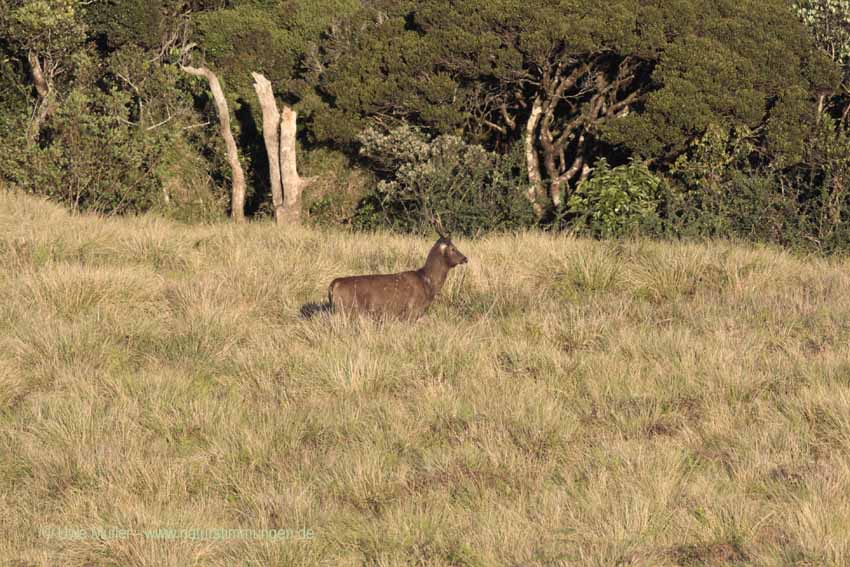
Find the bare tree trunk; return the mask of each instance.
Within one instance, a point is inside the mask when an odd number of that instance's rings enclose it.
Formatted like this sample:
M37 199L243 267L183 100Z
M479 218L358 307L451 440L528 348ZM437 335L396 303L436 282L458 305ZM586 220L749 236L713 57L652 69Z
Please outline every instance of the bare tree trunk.
M534 212L536 218L541 218L543 214L543 207L539 200L544 193L543 181L541 177L539 159L537 152L535 140L537 133L537 129L542 113L542 104L539 96L534 101L529 119L526 125L525 140L525 149L528 174L530 185L527 191L527 196L532 205Z
M564 200L562 192L563 187L568 186L578 174L582 171L585 164L584 148L585 142L585 133L581 132L576 145L576 150L575 157L571 166L562 174L558 175L552 179L550 189L553 202L556 206L560 206ZM562 167L565 163L562 156Z
M550 188L548 195L550 201L557 209L561 204L561 183L559 177L559 165L557 161L558 156L562 153L562 148L555 145L550 129L551 122L554 116L554 104L549 103L544 111L539 136L541 151L543 155L543 168L548 179Z
M228 161L232 171L233 182L231 208L231 218L236 222L243 222L245 218L245 207L246 189L244 173L239 161L237 147L231 129L229 111L221 85L216 75L206 67L197 68L183 65L181 69L189 74L206 78L210 87L219 117L221 134L225 142Z
M296 162L296 140L297 112L287 106L283 106L280 130L280 162L284 192L283 217L289 222L295 224L300 223L301 205L301 195L304 188L312 180L300 177L297 171Z
M50 83L45 77L43 68L37 54L33 51L29 51L27 55L31 70L36 91L39 96L39 100L27 135L27 139L29 143L34 142L38 137L42 125L52 111L51 90Z
M269 172L273 207L276 224L281 224L284 219L284 209L281 170L281 116L278 110L270 81L258 73L251 73L255 81L254 87L260 102L263 118L263 135L269 163Z

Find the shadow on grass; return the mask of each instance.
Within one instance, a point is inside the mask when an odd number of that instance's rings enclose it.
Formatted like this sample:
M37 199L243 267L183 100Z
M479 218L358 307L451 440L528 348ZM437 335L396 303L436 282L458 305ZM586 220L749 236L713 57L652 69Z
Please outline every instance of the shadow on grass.
M333 308L329 301L320 303L314 302L309 302L302 305L299 310L301 320L302 319L312 319L323 314L329 314L333 312Z

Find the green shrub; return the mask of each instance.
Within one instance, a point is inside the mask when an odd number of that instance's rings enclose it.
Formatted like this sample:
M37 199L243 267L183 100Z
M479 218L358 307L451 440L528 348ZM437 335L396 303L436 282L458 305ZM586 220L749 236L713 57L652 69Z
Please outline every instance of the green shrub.
M766 172L731 170L719 184L693 188L675 185L665 194L664 205L665 209L664 230L669 236L692 238L736 238L759 242L774 243L790 246L806 246L806 236L812 232L804 206L800 202L799 189L780 176Z
M611 168L606 159L602 158L598 161L589 178L579 184L567 204L568 212L572 219L572 226L602 237L619 237L636 231L650 223L657 222L657 210L663 181L651 172L645 164L634 161L627 165Z
M824 252L847 250L850 239L850 196L847 188L850 177L850 140L846 132L827 116L822 116L820 122L807 137L795 160L784 159L773 162L758 162L750 132L712 128L701 138L693 143L688 153L677 160L670 172L671 183L663 195L663 232L673 236L738 238Z
M106 213L140 212L148 209L159 199L160 191L159 181L153 171L161 155L161 146L153 136L148 136L138 128L119 120L126 113L124 101L115 93L111 96L98 93L91 94L78 89L70 94L51 121L47 135L50 142L23 148L12 170L5 173L13 182L28 192L47 196L68 205L75 210L95 210Z
M466 143L457 136L444 135L431 139L418 129L404 125L385 133L369 128L360 137L361 153L383 177L363 200L355 216L355 226L359 228L385 227L404 232L429 232L430 211L439 214L449 230L469 235L530 226L533 222L532 211L521 190L523 176L521 155L517 152L502 156L487 151L480 146Z

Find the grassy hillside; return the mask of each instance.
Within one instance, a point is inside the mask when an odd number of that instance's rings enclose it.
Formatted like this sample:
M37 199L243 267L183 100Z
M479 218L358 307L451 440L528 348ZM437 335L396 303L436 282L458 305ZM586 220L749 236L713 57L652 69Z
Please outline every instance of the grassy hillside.
M0 558L17 558L17 565L643 565L849 565L850 547L850 264L719 242L710 246L640 242L604 243L533 234L457 242L471 263L454 271L428 318L414 325L298 315L304 305L323 300L330 280L336 275L405 269L421 264L431 241L403 237L338 234L268 225L187 227L152 218L104 220L74 217L47 203L0 192Z

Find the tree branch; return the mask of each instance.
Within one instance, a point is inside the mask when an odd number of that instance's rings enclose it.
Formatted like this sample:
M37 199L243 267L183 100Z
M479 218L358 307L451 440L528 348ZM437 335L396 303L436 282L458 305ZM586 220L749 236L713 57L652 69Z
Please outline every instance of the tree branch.
M486 119L482 119L483 123L490 128L504 135L508 132L507 128L494 123Z
M509 128L509 129L514 130L516 127L516 122L514 117L510 116L509 111L508 113L507 103L503 102L500 107L500 111L502 116Z

